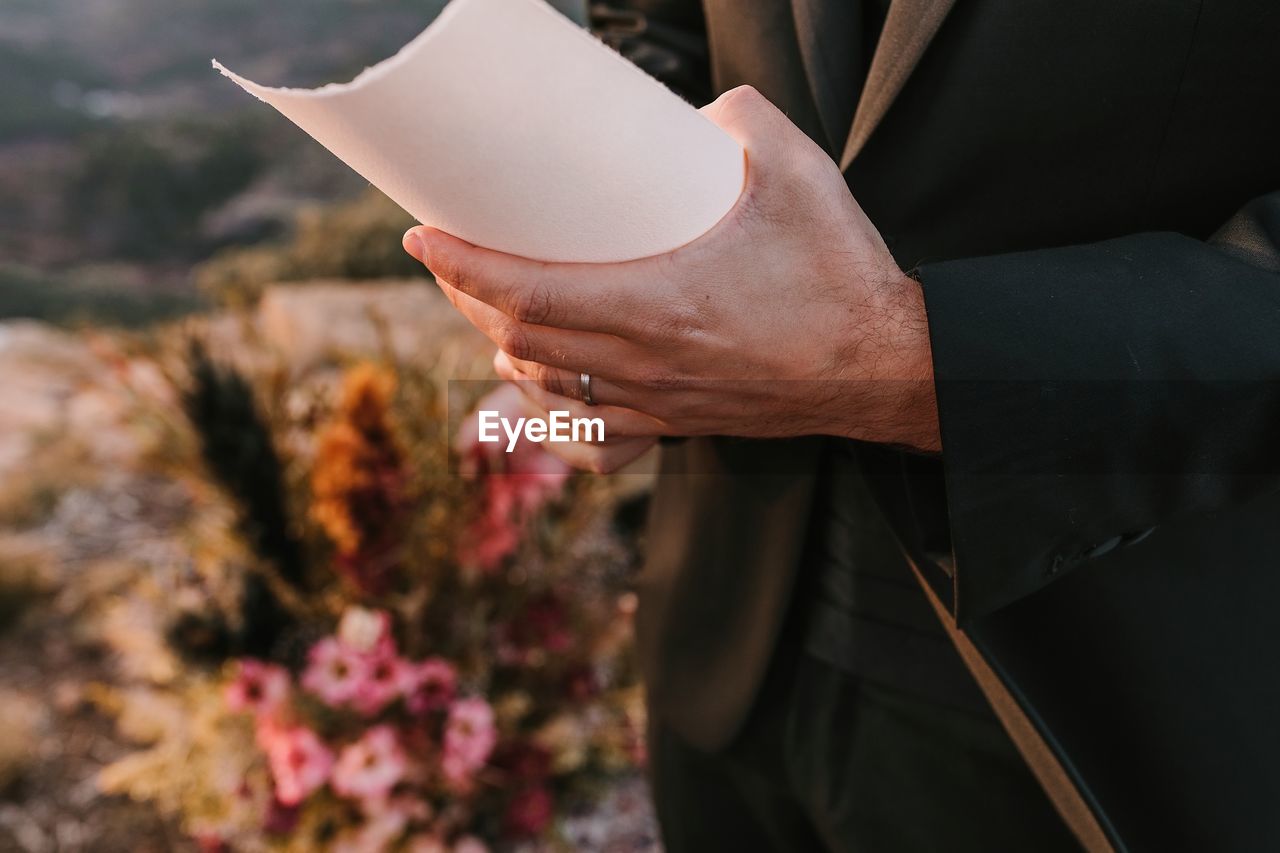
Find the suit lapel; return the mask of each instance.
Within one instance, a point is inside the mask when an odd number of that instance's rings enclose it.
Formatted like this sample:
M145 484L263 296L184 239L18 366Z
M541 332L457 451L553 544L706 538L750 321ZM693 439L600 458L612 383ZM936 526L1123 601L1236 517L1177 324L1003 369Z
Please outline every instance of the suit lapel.
M790 0L805 73L827 138L821 142L837 157L845 144L857 105L858 93L867 59L863 54L863 38L859 3L846 0Z
M852 122L852 126L839 161L841 172L848 168L879 124L921 58L953 4L955 0L892 0L886 19ZM819 2L819 0L796 0L796 2Z

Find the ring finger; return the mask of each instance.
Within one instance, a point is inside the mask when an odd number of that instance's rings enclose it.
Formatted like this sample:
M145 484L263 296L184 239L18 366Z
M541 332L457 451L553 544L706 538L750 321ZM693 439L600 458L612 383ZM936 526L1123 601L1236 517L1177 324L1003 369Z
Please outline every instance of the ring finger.
M494 367L500 375L504 372L521 374L518 378L528 380L550 394L586 404L584 391L589 390L592 406L615 406L628 407L634 396L622 385L613 381L592 375L584 383L583 374L566 368L518 358L500 349L494 358Z
M556 410L568 411L571 417L600 418L604 421L606 436L656 436L668 434L667 425L659 419L639 411L619 406L599 403L600 390L595 380L592 384L592 397L598 404L590 406L579 399L550 391L514 363L510 357L500 351L494 357L494 368L500 377L513 382L528 399L545 412Z

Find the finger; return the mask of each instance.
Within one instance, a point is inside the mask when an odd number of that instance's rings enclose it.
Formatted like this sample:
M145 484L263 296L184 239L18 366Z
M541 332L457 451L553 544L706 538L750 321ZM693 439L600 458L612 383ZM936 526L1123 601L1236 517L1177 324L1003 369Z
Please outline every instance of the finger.
M601 445L578 443L560 443L547 445L548 451L573 467L599 474L612 473L633 461L656 445L656 438L627 438Z
M541 410L540 416L545 417L552 410L567 411L572 418L599 418L603 421L605 441L618 437L654 437L668 434L667 425L659 419L635 410L611 405L588 406L580 401L547 391L525 373L511 365L504 354L500 353L495 359L495 369L499 376L515 385L531 402Z
M494 358L494 370L518 372L523 379L531 381L554 398L562 398L586 404L582 380L583 371L574 371L555 366L518 358L500 349ZM588 382L593 407L612 406L631 407L631 395L625 385L586 372L592 376Z
M519 321L537 325L624 335L637 328L637 321L662 280L658 266L650 260L610 264L575 264L535 261L480 248L433 228L415 227L404 236L405 250L428 266L436 277L449 282L457 289Z
M697 410L697 404L704 399L708 383L721 384L714 380L684 381L673 379L655 379L648 382L625 380L606 380L592 374L591 383L591 397L598 405L588 410L596 411L601 405L627 409L642 414L661 426L661 434L671 434L671 419L679 416L683 430L685 417L689 412ZM507 368L517 378L530 381L556 395L576 400L583 398L579 372L564 371L543 364L517 359L500 350L494 359L495 370L504 359Z
M439 286L460 313L500 349L522 359L579 371L586 365L625 363L634 357L626 343L615 336L522 323L490 306L459 291L446 281L438 281Z

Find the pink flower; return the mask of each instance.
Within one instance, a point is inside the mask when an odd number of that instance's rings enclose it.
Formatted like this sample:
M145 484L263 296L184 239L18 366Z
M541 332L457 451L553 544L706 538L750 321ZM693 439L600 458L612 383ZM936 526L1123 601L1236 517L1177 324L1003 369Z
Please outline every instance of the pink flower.
M557 457L547 452L541 444L520 440L511 453L505 453L505 443L480 443L479 438L479 422L477 417L467 417L463 422L453 444L461 459L463 473L470 476L487 473L506 473L539 477L548 489L557 491L570 474L571 468ZM478 401L475 409L496 410L500 416L513 420L529 415L528 403L520 389L513 383L503 383Z
M366 716L373 716L401 695L412 665L394 655L394 645L377 654L365 656L365 677L359 683L351 702L358 711Z
M490 508L467 525L461 536L458 546L458 560L465 566L474 567L486 573L495 571L505 559L516 551L520 541L520 527L506 514L495 512Z
M450 708L444 735L442 769L447 779L454 784L464 784L469 782L471 775L486 763L496 743L497 735L492 707L480 697L456 700Z
M309 664L301 679L302 686L331 706L338 706L354 698L367 680L368 663L365 657L334 637L326 637L315 644L309 652Z
M336 635L319 641L311 650L309 666L302 679L303 686L333 707L349 703L365 716L374 716L401 695L410 676L410 665L398 657L389 614L352 606L344 613Z
M384 611L379 611L353 606L345 610L339 623L337 634L338 639L349 648L357 652L365 654L386 653L395 654L394 640L391 634L391 623L389 614Z
M386 853L414 822L426 822L432 815L431 807L426 801L410 795L399 795L384 799L370 799L362 802L363 822L340 833L327 849L332 853ZM411 841L407 849L412 850Z
M560 493L572 469L565 463L541 449L541 445L529 445L522 442L510 456L506 473L492 476L505 492L504 499L508 499L526 513L536 510L543 504ZM529 459L529 454L521 454L519 446L533 447L538 455Z
M342 796L366 800L386 797L403 776L407 766L407 759L394 731L389 725L379 725L368 730L360 740L344 748L333 771L332 788Z
M276 797L284 806L294 806L325 784L334 765L332 753L312 730L302 726L288 727L265 725L259 727L259 740L263 745L276 787Z
M411 713L420 714L445 709L453 699L456 688L457 676L455 668L445 660L437 657L424 660L415 665L409 665L406 669L406 678L403 686L407 707Z
M485 488L482 511L466 528L459 544L459 558L464 564L492 572L519 544L521 527L525 518L548 500L561 492L571 472L569 465L546 451L540 444L520 440L510 454L500 444L480 443L477 418L466 418L455 442L463 472L470 476L483 475ZM523 394L514 384L505 383L479 401L478 408L496 410L504 417L516 418L525 414Z
M516 795L509 804L503 819L504 829L510 836L526 838L533 837L541 834L551 822L553 815L553 802L550 792L545 788L540 786L525 789Z
M453 847L453 853L489 853L489 848L478 838L470 835L459 838L455 843Z
M202 853L225 853L228 849L224 840L214 831L207 831L198 834L195 838L198 850Z
M568 622L568 615L562 601L551 591L537 596L528 602L517 618L500 625L497 631L498 646L497 651L500 662L511 665L521 665L529 661L531 657L562 653L572 645L572 635Z
M227 706L234 712L250 711L259 715L271 715L288 699L290 680L287 671L279 666L247 658L239 661L236 678L226 686L224 696Z
M439 837L426 834L413 835L406 843L405 853L449 853L449 848Z
M547 750L536 744L527 742L512 742L505 745L503 749L492 756L489 763L504 770L515 783L536 784L545 780L551 773L552 756Z
M487 466L487 483L490 503L494 511L508 514L529 515L561 492L572 470L568 464L544 450L541 444L520 441L511 453L501 453L498 463Z
M405 826L414 821L423 822L429 820L434 814L430 803L411 793L403 793L384 799L370 799L361 804L367 820L382 819L395 820Z

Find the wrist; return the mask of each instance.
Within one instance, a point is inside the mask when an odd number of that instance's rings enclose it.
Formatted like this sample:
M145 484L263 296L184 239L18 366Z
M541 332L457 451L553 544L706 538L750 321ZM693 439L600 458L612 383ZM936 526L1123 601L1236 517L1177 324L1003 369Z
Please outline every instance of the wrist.
M851 385L851 413L837 433L857 440L908 447L923 452L940 451L940 439L932 357L927 318L922 289L918 281L894 267L886 282L875 289L875 299L868 313L870 317L855 334L857 343L844 349L850 360L843 374L856 379Z

